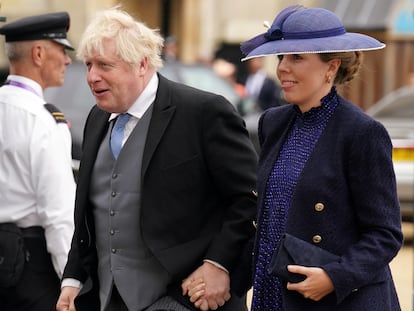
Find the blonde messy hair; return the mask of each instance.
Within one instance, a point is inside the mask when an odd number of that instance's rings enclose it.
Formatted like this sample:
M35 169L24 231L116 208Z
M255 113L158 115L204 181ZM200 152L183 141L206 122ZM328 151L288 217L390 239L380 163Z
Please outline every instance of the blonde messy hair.
M145 57L147 57L150 65L157 70L163 66L161 55L163 44L163 39L157 30L148 28L144 23L135 20L127 13L117 7L99 12L87 27L81 38L77 52L77 57L82 60L96 52L104 56L103 42L108 39L113 39L116 43L116 48L118 52L118 56L124 61L131 64L137 64Z

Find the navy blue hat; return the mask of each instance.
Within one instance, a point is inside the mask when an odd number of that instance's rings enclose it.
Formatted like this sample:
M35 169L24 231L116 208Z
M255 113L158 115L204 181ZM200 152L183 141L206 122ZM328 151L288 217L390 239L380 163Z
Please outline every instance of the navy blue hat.
M272 24L265 33L259 35L241 44L241 51L246 57L241 60L270 55L341 52L360 51L375 50L384 48L385 44L367 35L347 32L339 18L331 11L321 8L307 8L296 5L287 7L278 14Z
M70 18L68 12L58 12L56 13L51 13L27 17L6 24L0 28L0 34L5 35L5 41L10 42L45 39L52 40L62 45L69 50L74 50L74 49L67 39L67 31L69 30L70 22Z

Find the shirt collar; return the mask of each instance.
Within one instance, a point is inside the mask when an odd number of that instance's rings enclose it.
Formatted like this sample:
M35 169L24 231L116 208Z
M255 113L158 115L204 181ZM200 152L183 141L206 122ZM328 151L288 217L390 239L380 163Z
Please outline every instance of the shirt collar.
M14 75L10 74L12 75L8 75L7 80L10 80L25 84L35 91L35 93L43 99L43 91L41 85L39 84L35 81L26 77L17 75Z
M129 108L127 112L136 118L140 119L155 100L159 80L157 75L155 72L147 85L142 92L135 101L133 105ZM119 113L112 113L110 116L108 121L111 121L119 115Z

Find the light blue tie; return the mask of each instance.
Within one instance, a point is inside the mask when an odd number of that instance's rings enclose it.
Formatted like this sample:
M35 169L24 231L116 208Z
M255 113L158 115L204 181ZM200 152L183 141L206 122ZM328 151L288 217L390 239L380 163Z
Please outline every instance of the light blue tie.
M110 145L114 157L116 160L122 148L122 143L124 136L124 129L126 124L129 120L131 116L130 114L126 113L119 115L115 123L111 133Z

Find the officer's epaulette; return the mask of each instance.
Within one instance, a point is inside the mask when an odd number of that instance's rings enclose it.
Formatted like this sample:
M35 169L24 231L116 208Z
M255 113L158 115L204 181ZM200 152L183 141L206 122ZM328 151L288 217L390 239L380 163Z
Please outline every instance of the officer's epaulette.
M43 105L45 106L45 108L50 112L58 124L59 123L67 123L67 121L64 116L64 115L57 107L52 104L48 103L47 103Z

